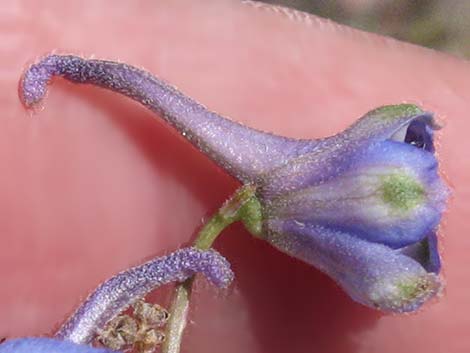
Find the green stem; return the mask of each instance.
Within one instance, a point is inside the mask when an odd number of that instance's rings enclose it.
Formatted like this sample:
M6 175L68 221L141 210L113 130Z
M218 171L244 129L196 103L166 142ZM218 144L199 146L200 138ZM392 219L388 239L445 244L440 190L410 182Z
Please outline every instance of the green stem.
M237 221L242 221L247 229L254 235L259 235L261 232L261 206L255 195L256 188L252 185L244 185L216 212L202 228L199 232L195 241L194 247L204 250L208 250L221 232L229 225ZM193 277L176 286L170 310L170 318L167 324L166 334L166 338L162 346L162 353L179 353L181 345L184 329L186 325L192 286L195 277Z

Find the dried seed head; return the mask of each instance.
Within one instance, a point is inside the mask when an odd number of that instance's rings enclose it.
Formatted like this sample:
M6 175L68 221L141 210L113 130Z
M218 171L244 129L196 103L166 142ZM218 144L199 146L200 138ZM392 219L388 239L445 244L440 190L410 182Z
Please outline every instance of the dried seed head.
M138 330L138 325L135 319L134 319L128 315L121 315L110 321L104 330L100 332L97 338L100 343L104 346L111 349L116 350L121 350L130 348L134 343Z
M166 323L169 317L168 311L159 305L148 303L143 300L139 300L133 306L132 317L128 315L119 315L108 323L103 331L101 331L97 339L102 345L110 349L124 351L129 350L133 350L138 353L152 353L164 341L165 337L164 333L158 329Z
M134 317L142 323L146 325L154 328L161 327L165 325L169 318L169 314L167 310L157 304L153 304L140 300L134 305Z
M142 353L151 353L164 341L165 337L164 333L159 330L153 329L147 329L149 330L139 332L139 337L135 344L135 348L137 352Z

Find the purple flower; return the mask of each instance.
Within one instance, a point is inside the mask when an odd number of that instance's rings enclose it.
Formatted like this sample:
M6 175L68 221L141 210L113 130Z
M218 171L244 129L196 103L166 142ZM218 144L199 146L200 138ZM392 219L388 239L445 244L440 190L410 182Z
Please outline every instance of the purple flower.
M436 159L433 153L433 129L435 125L431 115L409 105L381 107L369 113L344 132L333 137L318 141L315 149L260 178L260 197L264 206L264 237L276 247L319 268L337 281L353 299L365 305L386 311L399 312L413 311L441 290L441 282L437 275L440 269L436 232L447 197L447 188L439 178Z
M241 182L255 184L261 207L261 231L257 236L265 239L279 249L308 263L327 273L355 300L365 305L386 311L397 312L413 311L440 291L442 284L438 275L440 268L436 232L449 193L438 175L438 164L434 155L433 134L437 127L431 114L409 104L381 107L370 112L342 133L320 140L299 140L282 137L254 130L221 117L145 71L120 63L96 60L86 60L79 57L51 55L29 68L22 79L22 98L25 106L32 106L44 97L47 84L53 76L61 76L74 82L94 84L123 94L139 102L158 113L192 143Z

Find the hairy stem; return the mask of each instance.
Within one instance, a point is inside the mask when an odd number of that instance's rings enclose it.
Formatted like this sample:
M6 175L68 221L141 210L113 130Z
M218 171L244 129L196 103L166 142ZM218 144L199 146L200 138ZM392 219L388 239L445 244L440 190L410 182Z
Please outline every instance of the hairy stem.
M238 190L211 218L203 227L198 234L193 247L202 250L208 250L221 232L224 229L235 221L242 221L245 225L254 235L258 235L261 231L260 223L261 217L259 203L255 195L255 188L251 185L245 185ZM170 318L167 325L166 339L162 347L162 353L179 353L183 335L186 324L193 281L194 281L194 276L176 286L170 310Z

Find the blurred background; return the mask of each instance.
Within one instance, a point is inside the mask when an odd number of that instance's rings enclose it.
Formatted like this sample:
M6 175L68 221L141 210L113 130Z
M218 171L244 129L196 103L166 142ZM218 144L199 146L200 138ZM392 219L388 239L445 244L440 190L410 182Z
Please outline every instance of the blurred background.
M334 20L334 21L367 31L390 36L397 39L448 52L461 57L470 58L470 0L338 0L334 1L328 0L268 0L262 2L286 6Z

